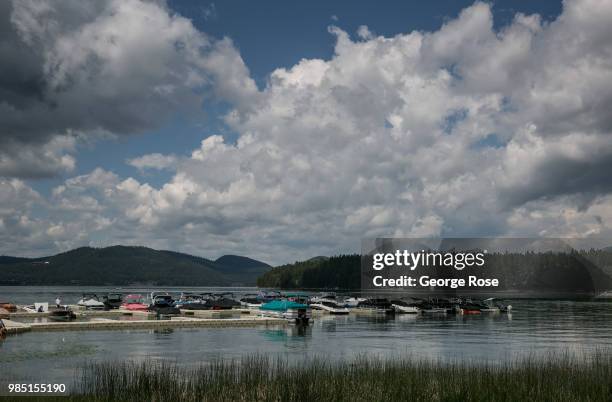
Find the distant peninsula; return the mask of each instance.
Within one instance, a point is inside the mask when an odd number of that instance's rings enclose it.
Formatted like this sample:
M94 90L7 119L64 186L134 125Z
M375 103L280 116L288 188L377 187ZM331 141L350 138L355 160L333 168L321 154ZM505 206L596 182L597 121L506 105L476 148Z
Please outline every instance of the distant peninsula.
M583 250L564 253L549 252L505 253L492 253L487 256L487 270L495 273L503 285L500 290L548 291L573 292L578 290L588 293L612 288L612 247L598 250ZM258 287L289 289L333 289L356 290L361 288L361 256L357 254L328 257L318 257L273 268L262 275L257 281Z

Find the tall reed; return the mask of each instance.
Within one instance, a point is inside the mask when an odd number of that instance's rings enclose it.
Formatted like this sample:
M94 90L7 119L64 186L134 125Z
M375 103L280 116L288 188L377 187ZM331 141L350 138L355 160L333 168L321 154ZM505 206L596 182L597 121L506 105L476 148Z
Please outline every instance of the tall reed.
M188 368L172 363L145 362L141 363L92 363L83 368L82 375L77 381L74 399L140 401L398 401L612 401L612 355L598 353L588 358L580 359L566 355L551 355L547 358L528 358L509 363L478 365L459 362L448 363L400 358L388 360L372 357L360 357L353 360L333 363L315 359L299 364L258 355L249 356L237 361L216 361L211 364Z

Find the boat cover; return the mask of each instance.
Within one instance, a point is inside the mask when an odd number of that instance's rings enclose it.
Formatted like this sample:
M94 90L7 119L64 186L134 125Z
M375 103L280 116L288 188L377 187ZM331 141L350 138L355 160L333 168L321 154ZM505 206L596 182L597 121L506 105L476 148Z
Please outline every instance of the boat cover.
M260 306L261 311L262 310L285 311L289 309L307 309L310 307L304 304L292 301L284 300L274 300Z

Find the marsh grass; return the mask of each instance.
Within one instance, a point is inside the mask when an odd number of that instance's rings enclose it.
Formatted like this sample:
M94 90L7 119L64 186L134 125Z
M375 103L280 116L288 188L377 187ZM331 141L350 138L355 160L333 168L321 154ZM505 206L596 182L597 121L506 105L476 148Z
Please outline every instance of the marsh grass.
M554 355L544 359L527 358L511 363L480 365L464 363L446 363L405 358L384 359L368 357L360 357L349 361L330 363L318 358L301 364L290 364L285 360L256 355L236 361L218 361L196 368L185 368L173 363L128 363L95 363L85 366L77 383L77 393L73 399L140 401L407 401L612 401L612 355L599 353L585 359Z

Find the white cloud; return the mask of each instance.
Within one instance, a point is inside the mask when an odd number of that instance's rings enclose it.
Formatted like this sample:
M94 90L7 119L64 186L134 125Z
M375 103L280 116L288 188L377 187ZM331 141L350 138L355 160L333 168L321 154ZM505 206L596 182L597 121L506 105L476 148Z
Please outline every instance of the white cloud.
M214 43L213 56L198 64L220 83L213 90L235 105L224 120L240 136L235 144L210 135L188 156L177 161L173 155L146 155L129 163L143 168L171 166L176 170L172 178L158 188L101 170L68 181L55 192L54 205L78 204L88 206L82 211L64 209L60 221L83 225L83 229L69 228L73 233L96 232L96 238L170 248L211 256L226 252L248 254L274 263L358 249L360 237L384 236L477 235L555 235L610 236L612 227L610 182L605 173L612 167L611 122L607 108L612 100L612 25L612 4L587 0L565 2L562 16L544 25L538 16L517 15L511 25L494 32L490 5L478 2L435 32L413 32L389 38L363 33L357 42L337 27L330 30L336 37L335 55L329 60L302 60L291 68L274 70L265 89L258 92L229 39ZM105 219L96 231L87 228L95 220Z
M163 155L159 153L153 153L134 158L127 161L128 164L142 171L149 169L161 170L174 168L177 162L178 162L178 158L174 155Z

